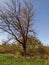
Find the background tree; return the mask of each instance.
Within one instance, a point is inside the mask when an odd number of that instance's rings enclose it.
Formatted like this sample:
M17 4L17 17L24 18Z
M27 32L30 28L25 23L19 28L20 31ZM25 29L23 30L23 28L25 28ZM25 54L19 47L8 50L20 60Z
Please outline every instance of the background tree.
M24 52L24 55L26 55L26 45L27 39L30 34L32 35L36 34L35 33L33 29L33 24L34 26L33 22L34 10L32 2L28 1L30 0L26 1L23 1L23 4L22 1L19 1L19 2L16 0L8 0L10 1L6 2L6 6L2 8L0 5L0 29L10 34L10 38L14 38L16 40L21 44L22 44ZM19 39L22 38L22 41ZM32 32L32 33L31 34L31 32Z

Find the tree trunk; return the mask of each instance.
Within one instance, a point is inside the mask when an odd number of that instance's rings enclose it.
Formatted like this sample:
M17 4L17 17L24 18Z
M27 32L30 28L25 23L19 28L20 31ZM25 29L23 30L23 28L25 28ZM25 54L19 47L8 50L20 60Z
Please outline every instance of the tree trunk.
M23 44L23 49L24 55L26 58L26 44Z

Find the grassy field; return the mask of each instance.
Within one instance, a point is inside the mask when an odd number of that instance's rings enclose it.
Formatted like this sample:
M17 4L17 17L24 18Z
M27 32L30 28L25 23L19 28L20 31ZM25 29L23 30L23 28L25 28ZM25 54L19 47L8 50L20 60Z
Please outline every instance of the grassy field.
M8 54L0 54L0 65L49 65L49 62L46 61L46 62L43 60L39 59L35 59L31 60L32 59L28 60L23 59L25 60L22 59L20 60L21 59L17 59Z

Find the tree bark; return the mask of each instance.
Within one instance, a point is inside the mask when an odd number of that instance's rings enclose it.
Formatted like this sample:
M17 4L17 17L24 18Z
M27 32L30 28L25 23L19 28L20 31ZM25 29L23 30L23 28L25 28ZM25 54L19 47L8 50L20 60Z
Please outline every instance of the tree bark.
M26 58L26 44L23 44L23 49L24 55Z

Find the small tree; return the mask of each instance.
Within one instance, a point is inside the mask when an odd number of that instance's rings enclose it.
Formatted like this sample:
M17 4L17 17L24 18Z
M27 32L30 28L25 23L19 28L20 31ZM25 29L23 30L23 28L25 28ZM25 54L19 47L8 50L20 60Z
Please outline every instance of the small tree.
M10 34L10 37L14 38L16 40L21 44L22 44L24 52L24 55L26 55L26 44L28 36L29 35L31 34L32 36L31 31L34 35L35 33L33 29L32 30L33 26L32 28L33 24L33 23L34 9L32 3L28 1L23 1L23 4L21 0L21 3L19 0L19 2L16 0L9 0L9 2L6 2L6 7L2 8L1 6L0 9L0 29L1 29L6 32ZM22 41L19 39L22 38Z

